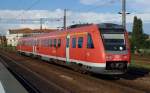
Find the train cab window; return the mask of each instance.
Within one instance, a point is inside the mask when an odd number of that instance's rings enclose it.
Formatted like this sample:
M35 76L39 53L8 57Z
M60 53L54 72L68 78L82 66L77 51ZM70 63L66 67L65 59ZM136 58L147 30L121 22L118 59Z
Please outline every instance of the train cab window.
M62 46L61 45L61 39L58 39L58 47Z
M93 40L92 39L91 34L88 34L87 39L87 48L94 48Z
M57 40L55 38L54 41L54 47L58 46L55 44L57 44Z
M72 38L72 48L76 48L76 38Z
M79 37L78 40L78 48L82 48L83 44L83 37Z

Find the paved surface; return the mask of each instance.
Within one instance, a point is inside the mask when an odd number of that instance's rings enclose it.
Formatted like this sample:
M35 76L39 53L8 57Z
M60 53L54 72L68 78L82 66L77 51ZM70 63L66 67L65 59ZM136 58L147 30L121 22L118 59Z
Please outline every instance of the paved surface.
M0 61L0 93L28 93L25 89L15 78L5 67L1 62L1 59Z

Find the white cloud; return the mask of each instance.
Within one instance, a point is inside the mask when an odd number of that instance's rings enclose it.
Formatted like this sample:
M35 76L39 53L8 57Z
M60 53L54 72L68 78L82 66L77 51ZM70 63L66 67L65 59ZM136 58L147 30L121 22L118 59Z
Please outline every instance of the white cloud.
M127 8L133 12L150 12L150 5L149 0L126 0L127 4ZM120 4L121 6L121 0L80 0L80 3L84 5L90 5L101 6L105 6L116 3L118 6Z
M131 22L130 23L133 21L133 17L136 15L139 19L140 17L144 23L150 23L150 13L133 13L127 16L127 22Z
M105 13L87 12L79 12L69 11L67 14L67 23L68 25L76 23L96 23L109 22L120 23L121 25L121 15L113 13ZM23 10L0 10L0 18L7 18L7 19L11 18L18 19L22 18L26 19L30 18L29 19L49 18L55 19L59 18L63 18L63 10L59 9L57 9L53 11L43 10L31 10L27 11ZM17 28L23 28L27 27L32 28L38 28L40 27L40 23L39 21L35 23L27 23L25 22L24 24L10 23L4 22L1 20L0 19L0 24L1 32L6 33L7 30L11 28L12 29ZM129 15L127 15L127 23L132 23L133 19L133 18L135 15L141 18L144 22L145 23L150 23L150 13L144 12L146 13L133 13ZM60 21L54 20L48 20L43 24L43 28L51 28L62 27L63 25L63 20L61 19Z
M45 18L49 17L54 18L58 18L63 15L63 10L59 9L54 10L56 11L41 10L27 10L29 11L23 10L0 10L0 18L12 18L23 19L21 18L26 19L32 19L35 18L33 19L39 18L43 18L47 17Z
M99 6L108 5L113 3L117 0L80 0L80 3L86 5L95 5Z
M105 22L114 22L121 23L121 15L114 13L103 13L89 12L79 12L81 13L76 12L72 12L69 17L70 17L70 20L74 20L84 22L96 23ZM133 21L134 16L136 16L142 19L144 23L145 22L148 22L146 23L150 22L150 13L134 13L127 15L127 23L132 23Z
M98 0L80 0L80 3L87 5L95 4L100 1Z
M76 19L80 19L77 21L86 22L94 23L107 22L117 22L115 21L119 22L120 21L115 19L119 19L117 18L121 15L109 13L102 13L88 12L84 12L82 13L76 13L76 14L78 18Z
M131 9L137 12L150 12L150 5L149 0L127 0L127 6Z

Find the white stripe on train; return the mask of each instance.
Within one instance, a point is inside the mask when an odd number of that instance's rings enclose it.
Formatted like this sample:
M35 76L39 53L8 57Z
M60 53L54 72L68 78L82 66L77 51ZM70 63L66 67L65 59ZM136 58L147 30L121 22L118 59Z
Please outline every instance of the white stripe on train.
M106 67L106 63L95 63L87 61L76 60L74 59L69 59L71 63L72 62L80 63L87 66L98 67ZM53 56L45 55L43 54L30 52L18 50L18 51L23 52L29 54L39 55L43 57L51 58L58 59L64 61L66 61L66 58Z

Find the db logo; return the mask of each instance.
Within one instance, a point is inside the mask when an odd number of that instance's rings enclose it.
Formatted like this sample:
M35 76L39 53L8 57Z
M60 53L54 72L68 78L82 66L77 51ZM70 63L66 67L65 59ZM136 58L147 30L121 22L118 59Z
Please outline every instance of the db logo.
M90 56L90 53L88 52L85 54L88 56Z
M120 55L115 55L115 59L119 59L120 57Z
M54 51L53 49L52 53L56 53L55 49Z

